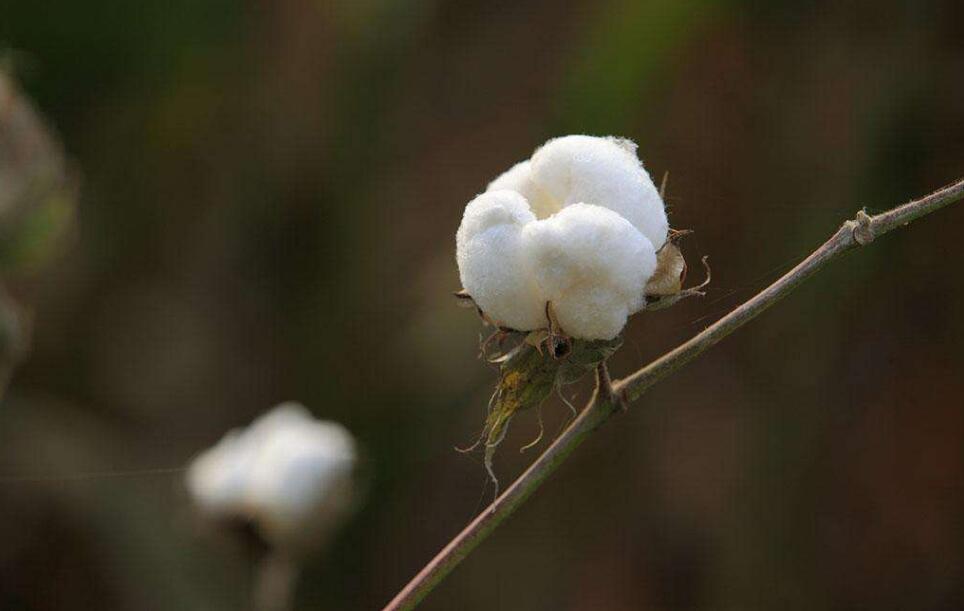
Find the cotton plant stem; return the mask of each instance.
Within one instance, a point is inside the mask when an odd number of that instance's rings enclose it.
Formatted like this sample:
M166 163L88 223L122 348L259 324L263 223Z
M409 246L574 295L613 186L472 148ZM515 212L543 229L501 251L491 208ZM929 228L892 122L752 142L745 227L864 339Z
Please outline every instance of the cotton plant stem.
M411 610L430 592L483 540L507 517L515 511L589 434L620 409L618 404L638 399L647 389L708 349L787 295L824 266L849 250L868 244L881 235L964 198L964 178L931 194L875 216L859 212L855 219L847 221L831 238L795 267L775 282L691 339L622 380L615 381L609 389L604 379L585 408L573 422L532 464L512 485L441 550L401 591L383 611Z
M295 589L299 570L297 562L285 553L277 550L268 550L259 561L255 577L253 596L253 611L293 611Z
M685 364L773 305L827 264L849 250L868 244L881 235L952 203L964 198L964 180L960 180L927 196L874 216L859 212L854 220L847 221L833 236L804 260L778 280L691 339L616 384L615 391L631 401L639 397L646 389Z

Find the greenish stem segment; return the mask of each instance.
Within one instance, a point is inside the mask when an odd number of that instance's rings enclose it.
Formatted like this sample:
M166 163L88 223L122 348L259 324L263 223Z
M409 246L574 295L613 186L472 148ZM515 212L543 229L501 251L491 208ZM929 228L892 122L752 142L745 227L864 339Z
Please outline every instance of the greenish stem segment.
M852 220L846 222L832 237L792 270L749 300L688 341L624 379L613 384L613 396L635 400L654 384L678 369L786 296L820 269L844 253L859 246L868 244L881 235L964 198L964 178L929 195L875 216L869 216L861 212ZM618 407L598 389L580 415L510 487L457 535L418 573L386 607L385 611L411 610L429 593L483 540L507 517L519 507L589 434L616 412Z
M277 549L269 549L259 561L253 595L253 611L289 611L293 610L295 590L299 571L298 563L291 557Z

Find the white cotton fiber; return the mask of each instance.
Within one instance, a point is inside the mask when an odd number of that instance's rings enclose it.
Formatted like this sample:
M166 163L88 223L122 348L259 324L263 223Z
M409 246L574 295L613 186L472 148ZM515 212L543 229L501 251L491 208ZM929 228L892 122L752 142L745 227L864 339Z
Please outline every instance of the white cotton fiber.
M463 287L484 313L498 325L517 330L532 330L545 326L545 300L536 287L524 256L522 242L522 228L536 219L525 198L515 191L501 190L483 193L470 202L466 208L457 235L457 260Z
M320 531L343 515L351 501L352 472L356 461L355 443L349 432L336 422L315 420L302 405L286 402L256 420L247 429L229 432L218 444L199 455L191 464L186 477L188 489L200 510L211 517L222 519L237 518L251 521L266 540L276 545L297 546L299 537L308 539L311 533Z
M624 218L609 209L589 204L573 204L547 219L527 225L524 234L527 255L541 291L551 303L561 328L572 337L586 339L612 339L622 330L629 315L639 310L643 304L645 285L656 267L656 255L652 243Z
M186 477L188 490L197 506L206 514L227 517L241 514L247 487L247 474L256 455L256 450L249 437L242 436L240 431L231 431L216 445L202 453L192 461Z
M548 141L527 160L517 164L490 183L486 191L467 205L457 236L457 258L463 287L487 316L501 326L523 331L546 328L545 305L550 301L564 332L574 337L586 339L611 339L621 331L628 316L642 308L646 283L656 267L656 251L667 241L668 223L662 199L636 155L636 145L628 140L609 137L567 136Z
M533 154L531 161L531 181L559 203L560 209L575 203L586 203L601 206L617 212L637 228L658 249L664 244L668 230L668 222L663 202L649 175L635 154L635 144L625 139L608 138L574 135L550 140Z
M528 202L530 208L537 218L546 218L561 209L561 203L551 197L538 185L532 180L532 165L530 161L526 160L515 165L490 183L487 187L487 191L508 190L514 191L522 195Z

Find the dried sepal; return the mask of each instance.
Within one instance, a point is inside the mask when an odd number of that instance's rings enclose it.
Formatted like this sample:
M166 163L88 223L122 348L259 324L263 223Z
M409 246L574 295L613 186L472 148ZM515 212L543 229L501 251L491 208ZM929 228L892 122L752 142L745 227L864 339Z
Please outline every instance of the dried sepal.
M657 268L647 284L645 293L647 310L653 310L664 309L673 305L684 298L704 295L703 289L709 284L711 278L710 269L707 262L707 257L703 257L701 261L706 271L706 278L700 285L686 289L682 288L686 280L688 268L684 258L677 244L681 238L693 232L689 230L669 229L667 241L657 253Z
M657 254L657 266L646 286L645 292L648 297L652 296L657 297L675 295L681 291L686 272L686 263L678 246L671 242L667 242Z
M489 325L495 327L498 331L496 332L509 333L513 332L516 330L499 325L489 317L475 301L473 297L464 289L452 293L457 301L458 306L467 309L474 308L478 315L485 325Z
M515 334L514 331L498 328L483 340L480 337L480 358L491 364L498 364L506 357L507 353L504 349L504 343L506 339ZM489 350L492 343L497 347L495 353L490 355Z
M558 321L552 302L546 302L546 316L548 323L546 345L549 350L549 354L555 359L560 359L569 355L572 350L572 339L562 329Z
M542 354L542 347L549 338L549 333L548 329L538 329L527 334L524 340L525 343L535 348Z
M452 293L455 298L456 298L458 306L464 308L468 309L472 308L479 309L473 298L469 294L466 290L463 289Z
M706 278L702 283L696 286L681 290L674 295L662 296L647 296L646 310L656 310L668 308L683 299L696 296L705 296L704 288L711 282L711 270L708 264L708 257L704 256L701 260L706 273Z

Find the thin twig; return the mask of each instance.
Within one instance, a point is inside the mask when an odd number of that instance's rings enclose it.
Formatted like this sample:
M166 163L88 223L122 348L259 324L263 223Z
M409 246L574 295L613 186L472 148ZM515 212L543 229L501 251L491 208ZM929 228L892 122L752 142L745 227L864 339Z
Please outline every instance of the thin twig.
M507 517L516 510L588 435L619 409L612 397L624 397L629 401L637 399L650 387L712 346L780 300L820 269L847 251L868 244L881 235L945 206L964 198L964 180L960 180L929 195L875 216L860 212L854 220L847 221L832 237L803 261L774 283L685 343L624 379L613 384L610 392L596 391L584 410L573 422L512 485L441 550L405 587L386 607L385 611L411 610L430 592L484 539Z
M253 611L293 611L295 588L298 575L298 563L288 555L278 550L268 550L259 561L256 572L253 596Z
M964 180L960 180L927 196L872 217L861 211L854 220L845 222L831 238L804 260L775 282L688 341L618 383L615 390L623 392L630 401L637 399L646 389L685 364L773 305L827 264L849 250L868 244L881 235L961 199L964 195Z

